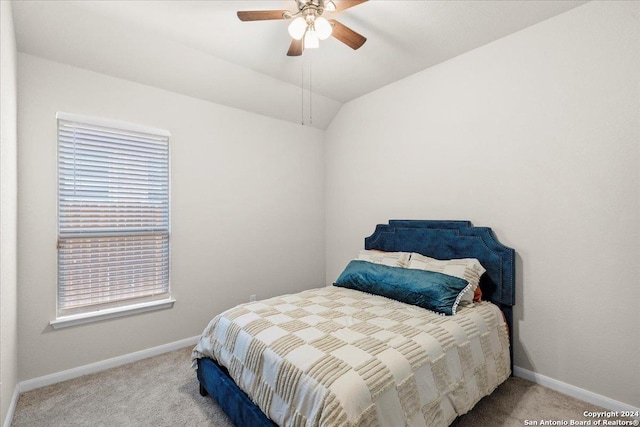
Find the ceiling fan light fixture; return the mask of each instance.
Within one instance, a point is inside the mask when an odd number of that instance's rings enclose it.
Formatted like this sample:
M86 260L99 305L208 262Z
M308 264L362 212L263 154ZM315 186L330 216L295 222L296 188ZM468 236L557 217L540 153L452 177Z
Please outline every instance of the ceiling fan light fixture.
M288 28L288 31L292 38L296 40L301 40L305 34L305 31L307 31L307 24L306 20L302 17L296 17L291 23Z
M307 49L312 49L319 48L319 40L317 32L312 28L311 28L306 31L306 32L304 36L304 48Z
M291 20L288 26L288 32L293 39L287 52L287 56L295 57L301 56L306 48L319 48L319 41L332 37L343 43L354 50L359 49L368 39L347 26L332 18L328 20L323 17L324 12L340 12L368 1L369 0L342 0L338 2L331 0L295 0L298 9L295 13L288 10L258 10L238 11L237 16L242 21Z
M330 37L332 33L333 28L327 19L320 16L315 19L314 25L317 35L320 40L324 40Z

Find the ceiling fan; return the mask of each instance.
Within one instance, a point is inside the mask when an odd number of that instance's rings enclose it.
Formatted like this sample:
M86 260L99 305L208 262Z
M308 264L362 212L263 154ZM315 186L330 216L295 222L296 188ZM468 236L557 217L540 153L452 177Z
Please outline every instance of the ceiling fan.
M295 0L299 11L295 12L284 10L238 11L237 16L242 21L293 19L288 28L290 34L293 39L287 53L288 56L301 56L304 49L315 48L319 47L319 40L324 40L331 36L355 50L361 47L367 41L365 37L334 19L327 19L322 16L324 12L339 12L368 1L366 0Z

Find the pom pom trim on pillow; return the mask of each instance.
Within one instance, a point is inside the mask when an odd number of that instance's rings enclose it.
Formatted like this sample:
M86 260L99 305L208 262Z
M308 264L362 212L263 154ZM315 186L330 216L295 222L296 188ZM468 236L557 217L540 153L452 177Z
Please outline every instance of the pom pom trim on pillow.
M486 270L476 258L465 258L445 260L434 259L417 253L411 253L411 257L409 263L408 268L429 271L439 272L448 275L464 279L473 286L462 296L462 302L471 303L474 301L475 291L479 285L480 277L484 274Z

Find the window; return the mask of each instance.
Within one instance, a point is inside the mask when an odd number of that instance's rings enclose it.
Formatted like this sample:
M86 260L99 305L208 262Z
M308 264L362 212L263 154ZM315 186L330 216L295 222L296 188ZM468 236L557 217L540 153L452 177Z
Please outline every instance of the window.
M58 112L58 286L57 295L58 319L51 324L55 326L65 316L85 318L98 313L118 313L134 308L160 307L157 301L170 301L169 264L170 237L169 206L169 132L129 124L115 123Z

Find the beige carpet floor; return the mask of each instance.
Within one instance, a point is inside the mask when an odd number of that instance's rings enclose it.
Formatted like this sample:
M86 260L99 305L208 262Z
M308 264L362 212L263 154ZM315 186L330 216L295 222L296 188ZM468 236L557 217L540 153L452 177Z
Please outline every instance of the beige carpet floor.
M65 426L198 426L229 427L233 425L210 397L200 397L195 373L190 367L190 347L141 361L23 393L19 397L12 427ZM473 410L457 420L456 427L497 426L524 426L526 420L587 420L582 415L585 410L593 411L602 409L519 378L510 378L491 395L480 401Z

